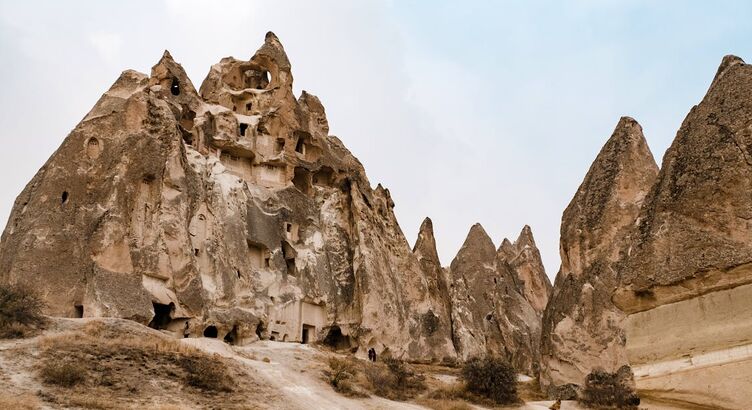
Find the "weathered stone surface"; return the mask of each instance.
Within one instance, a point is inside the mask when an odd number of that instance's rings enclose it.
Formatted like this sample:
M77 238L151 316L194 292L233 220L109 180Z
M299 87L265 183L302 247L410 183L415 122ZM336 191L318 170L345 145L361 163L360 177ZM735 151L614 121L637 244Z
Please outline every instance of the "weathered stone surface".
M572 398L592 370L599 368L613 373L628 362L624 348L623 315L610 301L617 283L616 266L620 252L626 245L633 230L639 210L655 179L658 170L638 123L631 118L623 117L595 160L562 217L560 248L562 264L556 279L551 297L543 316L543 333L541 347L541 387L551 396L559 398Z
M529 374L538 374L538 347L540 339L540 318L530 303L526 300L517 284L515 273L501 253L497 251L492 241L480 224L476 224L471 229L463 245L450 266L450 272L452 283L452 315L455 347L460 358L465 359L475 356L498 355L510 362L518 371Z
M373 190L360 163L336 137L330 136L324 108L316 97L305 92L297 99L293 96L291 65L277 37L269 32L263 45L248 62L226 57L212 67L198 93L179 64L166 52L149 76L126 70L66 139L19 196L0 244L0 270L3 282L27 282L41 291L52 316L120 316L193 337L214 334L240 344L260 337L291 341L320 341L364 354L369 347L409 360L454 359L447 287L439 265L429 221L424 226L414 254L396 221L389 191L379 185Z
M541 316L547 304L552 285L545 271L539 251L537 247L530 227L525 225L514 244L505 238L498 250L499 256L507 262L515 274L515 280L524 297L536 311Z
M637 234L619 269L620 284L612 300L628 314L625 324L629 360L634 370L637 387L648 395L664 399L728 408L747 408L752 400L752 360L751 330L752 314L748 301L752 294L752 196L752 67L737 57L727 56L723 60L705 98L689 112L664 158L660 173L640 212Z

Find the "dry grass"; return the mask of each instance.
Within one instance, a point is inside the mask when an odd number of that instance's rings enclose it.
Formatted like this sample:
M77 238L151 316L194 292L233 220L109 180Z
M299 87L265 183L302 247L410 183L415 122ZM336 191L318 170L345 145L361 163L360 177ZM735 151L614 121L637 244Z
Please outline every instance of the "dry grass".
M415 401L416 403L428 408L435 410L472 410L473 408L467 402L459 400L437 399L421 398Z
M366 392L392 400L403 401L413 399L426 390L425 378L423 374L415 372L413 367L399 360L389 359L376 363L366 362L349 357L341 358L334 358L329 361L329 369L324 372L330 384L339 392L352 397L367 396Z
M44 304L35 292L29 287L18 285L4 285L0 287L0 339L7 338L22 338L30 335L45 324L45 320L42 314Z
M0 409L27 410L36 410L40 408L40 403L36 396L30 394L12 395L8 393L0 393Z
M348 397L369 397L359 386L355 384L354 380L358 371L357 366L352 360L336 357L330 357L328 361L329 368L323 372L329 383L335 391Z

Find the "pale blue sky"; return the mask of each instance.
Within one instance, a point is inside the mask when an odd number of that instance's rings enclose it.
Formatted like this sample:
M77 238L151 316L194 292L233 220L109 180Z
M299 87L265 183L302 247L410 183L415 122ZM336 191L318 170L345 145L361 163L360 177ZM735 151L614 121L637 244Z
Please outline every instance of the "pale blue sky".
M0 1L0 76L5 82L0 98L0 138L5 144L0 156L4 176L0 182L0 227L4 224L16 195L124 68L147 72L167 48L199 87L210 66L226 55L250 58L269 29L280 37L292 62L296 93L304 89L320 97L326 107L333 134L339 136L365 166L372 184L380 182L391 190L399 221L411 244L424 215L433 217L442 262L449 265L473 222L481 222L497 244L506 236L513 240L525 223L531 225L551 279L559 267L558 242L560 217L592 161L622 114L636 118L641 124L658 163L688 110L702 98L724 54L752 58L752 4L747 2L635 1L459 1L205 1L201 0L131 1Z

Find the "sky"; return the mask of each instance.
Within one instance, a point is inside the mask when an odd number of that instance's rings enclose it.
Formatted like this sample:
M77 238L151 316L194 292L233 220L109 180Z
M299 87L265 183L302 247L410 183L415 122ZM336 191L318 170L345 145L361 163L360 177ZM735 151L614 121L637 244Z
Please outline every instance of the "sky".
M481 223L498 246L504 237L514 240L525 224L531 226L549 277L553 280L559 267L559 227L562 213L621 116L630 115L641 124L656 161L660 161L688 111L702 99L723 56L729 53L752 60L752 2L574 0L570 1L328 1L150 0L121 2L97 0L73 1L0 0L0 74L4 88L0 95L0 173L0 228L5 224L16 196L125 68L148 73L167 48L198 88L212 65L228 55L248 60L263 42L265 32L272 31L280 38L292 63L296 95L305 90L318 96L326 107L331 135L337 135L364 165L373 187L379 183L390 189L399 222L410 244L414 242L421 222L427 215L433 220L439 254L444 265L451 263L473 223Z

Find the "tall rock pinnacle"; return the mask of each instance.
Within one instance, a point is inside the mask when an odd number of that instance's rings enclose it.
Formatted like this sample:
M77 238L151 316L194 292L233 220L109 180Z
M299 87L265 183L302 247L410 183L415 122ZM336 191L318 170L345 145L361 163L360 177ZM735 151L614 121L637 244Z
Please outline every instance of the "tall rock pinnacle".
M498 250L499 257L504 259L513 270L516 276L516 282L525 298L541 316L546 306L552 287L551 283L546 273L530 227L525 225L513 245L506 237Z
M752 294L752 166L752 67L736 56L725 56L709 89L702 101L689 112L665 156L658 178L639 215L638 230L620 267L620 284L613 301L628 314L625 324L628 354L638 388L661 400L679 400L697 405L727 408L747 408L752 399L749 381L752 376L752 310L748 307Z
M590 372L597 367L613 372L627 363L622 326L623 315L611 303L611 296L617 282L615 265L632 232L639 210L655 179L658 170L638 123L630 117L622 117L610 138L599 153L562 217L560 248L562 263L554 285L552 294L544 314L541 350L541 386L550 396L566 398L572 397Z
M538 346L540 338L540 319L535 310L525 298L517 285L514 272L505 259L499 256L491 239L480 224L475 224L470 230L464 243L450 267L450 273L452 280L452 313L455 345L460 358L466 359L473 356L499 355L514 365L520 371L532 375L538 372Z

